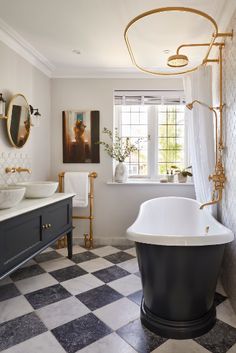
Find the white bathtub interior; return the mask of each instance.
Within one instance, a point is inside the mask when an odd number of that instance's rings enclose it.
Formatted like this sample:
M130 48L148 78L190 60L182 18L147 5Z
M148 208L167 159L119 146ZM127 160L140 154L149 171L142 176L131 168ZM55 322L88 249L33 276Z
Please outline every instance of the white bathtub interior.
M142 204L137 218L133 225L127 229L127 234L129 239L131 240L145 243L165 245L206 245L227 243L234 239L233 233L227 228L218 222L206 209L200 210L200 204L198 201L191 199L179 197L161 197L146 201Z

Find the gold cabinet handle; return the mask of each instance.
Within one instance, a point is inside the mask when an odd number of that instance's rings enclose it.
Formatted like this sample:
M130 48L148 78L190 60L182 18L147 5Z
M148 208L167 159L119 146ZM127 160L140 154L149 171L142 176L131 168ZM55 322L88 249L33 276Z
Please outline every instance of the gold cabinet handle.
M52 227L53 226L49 223L50 224L44 224L42 225L42 229L46 229L46 230Z

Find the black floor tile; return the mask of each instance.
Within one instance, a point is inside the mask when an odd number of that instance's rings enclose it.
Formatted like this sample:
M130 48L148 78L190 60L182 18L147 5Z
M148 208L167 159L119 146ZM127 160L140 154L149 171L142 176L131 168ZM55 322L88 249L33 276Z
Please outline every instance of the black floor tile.
M216 292L215 294L214 301L216 306L220 304L226 300L228 298L225 296L221 295L221 294Z
M115 301L123 297L122 295L113 289L108 286L104 285L75 296L84 304L92 311L102 307Z
M17 288L14 283L10 283L2 286L0 286L0 301L2 301L13 298L14 297L21 295L20 291Z
M129 295L128 298L140 306L141 305L141 301L143 296L143 293L141 289L140 291L138 291Z
M99 256L96 255L89 251L86 251L81 253L75 254L73 255L72 260L73 261L76 263L79 263L87 261L98 258Z
M144 327L139 319L136 320L117 330L117 333L139 353L149 353L151 352L165 342L167 339L163 337L161 337L153 333Z
M29 314L25 315L12 320L5 322L7 323L0 324L0 350L4 350L12 346L20 343L42 333L47 331L47 329L34 312Z
M134 247L134 245L118 245L114 247L116 248L123 251L126 250L130 249Z
M52 330L52 332L56 338L63 347L68 353L74 353L88 345L109 334L113 331L108 327L94 315L91 313L72 321L64 325L58 327Z
M125 252L121 251L116 253L103 257L107 260L115 264L117 264L131 259L135 258L135 257Z
M92 274L105 283L107 283L117 279L118 279L131 274L129 272L117 266L111 266L111 267L94 272Z
M66 298L70 297L71 295L66 289L59 284L55 285L38 290L25 295L25 296L30 303L33 307L34 309L38 309L42 307L59 301Z
M52 275L57 281L62 282L85 274L88 273L77 265L73 265L75 266L70 266L65 268L59 269L49 273Z
M48 252L42 253L34 257L34 260L39 263L42 262L53 260L59 258L63 256L58 253L59 252L54 251L50 251Z
M35 264L36 265L29 266L22 268L20 268L10 275L10 277L12 280L16 281L24 279L45 273L45 272L39 265Z
M226 353L236 342L236 329L225 323L219 320L218 319L214 327L206 334L199 337L195 339L195 341L211 352L214 353Z

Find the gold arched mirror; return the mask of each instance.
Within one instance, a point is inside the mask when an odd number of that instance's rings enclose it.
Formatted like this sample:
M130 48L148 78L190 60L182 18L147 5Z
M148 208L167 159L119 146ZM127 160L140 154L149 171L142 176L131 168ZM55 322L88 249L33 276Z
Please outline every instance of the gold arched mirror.
M11 100L9 104L7 116L7 129L9 138L12 145L17 148L20 148L24 146L28 139L30 132L31 123L30 118L30 110L29 105L25 97L21 94L16 94Z

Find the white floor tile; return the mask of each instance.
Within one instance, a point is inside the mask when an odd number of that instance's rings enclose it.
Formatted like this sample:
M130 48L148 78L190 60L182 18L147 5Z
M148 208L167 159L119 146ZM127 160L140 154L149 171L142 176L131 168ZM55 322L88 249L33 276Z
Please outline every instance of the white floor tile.
M2 351L2 353L66 353L65 351L50 331L45 333L41 334L21 343L14 346L6 350Z
M16 296L18 297L11 298L11 299L0 302L0 323L16 318L16 317L24 315L33 311L33 309L29 302L28 302L24 296Z
M128 344L121 338L115 333L113 333L99 340L84 348L78 352L76 353L136 353L136 351Z
M135 275L131 274L120 279L118 279L107 284L108 285L120 293L126 296L135 292L141 289L142 289L141 282L140 278Z
M79 246L80 245L74 245L73 248L73 254L81 253L86 251L88 250L84 248ZM67 247L60 249L56 249L57 252L62 255L66 257L67 255L68 257L68 252Z
M137 264L137 260L136 258L134 259L128 260L119 264L116 265L127 271L131 273L135 273L139 271L138 262Z
M81 268L88 272L94 272L103 269L113 266L113 264L107 260L102 258L97 258L95 259L83 262L78 264Z
M153 351L151 352L154 353L210 353L209 351L194 341L192 340L174 340L170 339Z
M22 294L26 294L52 285L59 283L51 275L47 273L44 273L39 275L28 278L15 282L15 284Z
M125 250L125 252L131 255L136 257L136 250L134 246L133 248Z
M105 247L101 247L96 249L94 249L90 251L97 255L102 257L106 256L119 252L120 250L114 247L110 246L103 246Z
M77 295L78 294L89 290L95 288L104 284L104 283L91 274L85 274L87 275L80 276L76 278L71 279L64 282L61 282L61 285L73 295Z
M118 300L113 303L112 303L94 311L93 313L106 324L114 330L118 330L117 329L138 318L140 314L140 307L126 298L121 298L123 299Z
M40 265L45 271L50 272L63 268L70 266L76 265L74 264L76 263L66 258L63 257L56 259L40 263Z
M217 313L217 318L232 326L236 328L236 315L231 305L229 300L227 299L219 305L218 305L216 309Z
M217 283L216 292L217 292L221 294L222 294L222 295L227 297L227 295L223 287L222 282L220 278L219 277Z
M46 327L50 330L82 316L90 312L90 310L75 297L71 297L60 301L44 307L36 311L37 314L44 323Z

